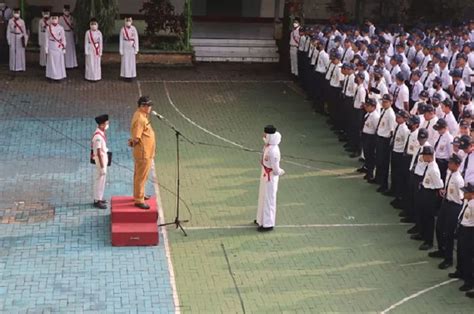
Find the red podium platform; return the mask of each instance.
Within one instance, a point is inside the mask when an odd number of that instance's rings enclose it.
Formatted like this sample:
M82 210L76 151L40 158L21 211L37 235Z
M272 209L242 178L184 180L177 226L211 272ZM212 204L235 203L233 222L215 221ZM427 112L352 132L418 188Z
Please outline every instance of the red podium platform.
M158 219L158 211L156 201L154 197L147 201L150 206L150 210L143 210L135 207L133 197L125 196L113 196L111 202L111 240L113 246L149 246L158 245L159 240L157 223Z

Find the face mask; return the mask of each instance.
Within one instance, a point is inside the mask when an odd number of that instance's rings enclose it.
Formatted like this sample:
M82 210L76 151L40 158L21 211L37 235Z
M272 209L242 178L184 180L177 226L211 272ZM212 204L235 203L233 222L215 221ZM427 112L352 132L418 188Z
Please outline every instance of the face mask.
M96 31L98 29L98 25L96 24L94 24L90 26L91 30Z
M57 25L58 24L58 20L57 19L53 19L52 22L53 25Z
M19 13L16 13L12 15L15 17L13 18L17 19L21 16L20 15Z
M300 25L297 23L293 23L293 27L296 28Z
M125 21L125 25L128 27L129 27L133 24L132 23L131 21L127 21L126 23Z
M64 15L69 16L70 12L70 11L65 10L63 11Z
M49 13L44 13L43 16L43 18L48 19L50 17Z
M109 124L107 124L104 129L107 130L109 128Z

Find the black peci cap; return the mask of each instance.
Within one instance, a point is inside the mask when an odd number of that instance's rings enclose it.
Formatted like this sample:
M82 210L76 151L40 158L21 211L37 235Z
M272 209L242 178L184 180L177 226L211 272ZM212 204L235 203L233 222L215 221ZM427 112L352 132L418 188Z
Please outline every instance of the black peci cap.
M264 127L264 133L269 134L275 134L276 130L277 130L276 127L275 127L272 125L268 125Z
M108 121L109 120L109 116L106 114L105 114L95 117L95 120L98 125L102 124Z

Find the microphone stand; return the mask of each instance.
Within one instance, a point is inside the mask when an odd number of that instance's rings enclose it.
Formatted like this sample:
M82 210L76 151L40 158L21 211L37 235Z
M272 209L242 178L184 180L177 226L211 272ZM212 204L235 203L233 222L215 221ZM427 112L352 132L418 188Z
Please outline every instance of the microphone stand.
M177 173L176 190L177 188L176 197L176 216L173 222L159 224L160 228L162 226L175 225L177 230L179 227L186 237L187 234L182 225L182 223L190 222L187 220L180 220L179 215L180 217L180 147L179 142L181 137L188 142L193 145L195 143L185 136L169 121L164 117L160 115L155 115L156 117L165 122L166 125L175 132L176 142L176 165Z

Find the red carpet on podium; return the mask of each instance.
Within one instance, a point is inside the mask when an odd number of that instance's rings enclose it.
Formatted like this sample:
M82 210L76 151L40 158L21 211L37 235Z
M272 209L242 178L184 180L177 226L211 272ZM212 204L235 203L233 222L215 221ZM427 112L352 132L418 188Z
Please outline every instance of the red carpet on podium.
M134 206L134 201L132 196L113 196L111 202L111 240L113 246L153 246L158 245L159 240L157 220L158 222L158 211L156 199L155 197L149 199L146 203L150 205L150 210L143 210Z

